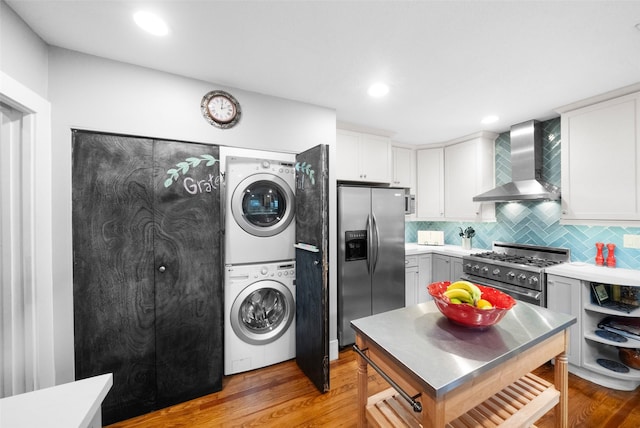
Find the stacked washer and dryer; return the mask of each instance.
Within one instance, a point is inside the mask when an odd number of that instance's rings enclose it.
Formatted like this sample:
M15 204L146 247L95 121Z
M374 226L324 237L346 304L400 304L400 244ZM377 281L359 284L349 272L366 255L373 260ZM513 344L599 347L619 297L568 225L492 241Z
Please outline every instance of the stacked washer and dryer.
M225 340L225 375L248 371L291 359L295 356L295 155L228 148L226 153L221 153L221 167L224 171L225 197Z

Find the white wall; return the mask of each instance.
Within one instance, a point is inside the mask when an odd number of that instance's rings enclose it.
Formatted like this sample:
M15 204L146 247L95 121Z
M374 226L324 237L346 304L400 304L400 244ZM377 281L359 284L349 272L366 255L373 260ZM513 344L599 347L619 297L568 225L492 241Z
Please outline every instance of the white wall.
M3 121L3 125L16 126L10 138L18 138L20 149L17 155L20 160L22 181L11 185L21 194L4 195L2 204L21 205L17 210L22 217L17 223L19 232L14 229L17 245L22 247L22 254L12 256L21 257L20 283L17 288L22 295L15 303L17 317L26 316L24 320L14 319L9 322L14 327L7 327L7 323L2 323L3 334L22 334L25 345L24 361L18 371L24 370L26 384L20 387L27 391L55 385L53 327L52 238L51 137L51 106L46 98L48 83L48 47L4 2L0 0L0 100L21 117L11 125ZM2 349L0 359L11 358L12 346ZM12 370L10 365L5 365L0 370ZM4 380L6 373L3 371L0 375ZM10 211L3 209L3 216ZM6 287L10 282L1 284Z
M43 98L47 98L48 64L48 49L46 45L3 0L0 0L0 70L19 82Z
M151 137L293 153L297 153L319 144L328 144L330 148L330 164L334 163L336 118L334 110L231 88L222 88L217 85L94 57L59 48L50 48L49 65L49 98L52 104L53 223L54 261L54 306L56 369L56 384L74 379L73 336L71 189L71 129L75 128ZM242 108L243 115L240 123L232 129L220 130L208 124L201 115L199 107L201 98L212 89L226 89L237 98ZM330 268L331 281L330 288L331 300L330 340L336 341L336 271ZM336 215L335 204L330 204L330 236L335 236ZM330 171L331 200L335 200L335 175ZM335 241L330 247L330 267L335 265Z

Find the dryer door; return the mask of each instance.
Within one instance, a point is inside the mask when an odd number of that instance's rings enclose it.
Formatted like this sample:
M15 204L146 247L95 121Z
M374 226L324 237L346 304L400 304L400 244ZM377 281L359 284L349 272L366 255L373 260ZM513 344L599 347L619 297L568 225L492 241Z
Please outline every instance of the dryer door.
M294 193L290 186L281 178L275 175L264 173L260 173L249 176L239 183L234 190L231 201L232 216L240 227L248 233L255 236L264 237L274 236L281 232L291 223L295 215L295 208Z
M286 286L279 282L270 280L264 280L253 283L242 290L233 302L230 313L231 326L236 335L242 340L250 344L263 345L275 341L285 333L291 324L295 316L295 302L293 294Z

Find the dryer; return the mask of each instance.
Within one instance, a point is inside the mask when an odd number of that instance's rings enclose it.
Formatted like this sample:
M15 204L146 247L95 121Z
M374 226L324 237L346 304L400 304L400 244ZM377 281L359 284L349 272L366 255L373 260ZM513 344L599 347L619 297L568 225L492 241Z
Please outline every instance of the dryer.
M227 375L252 370L295 358L295 261L279 263L244 265L227 265L225 271L225 301L224 374Z
M230 156L226 157L225 174L225 264L245 264L291 260L295 258L294 242L295 238L295 157L291 155L291 160L282 160L254 157Z

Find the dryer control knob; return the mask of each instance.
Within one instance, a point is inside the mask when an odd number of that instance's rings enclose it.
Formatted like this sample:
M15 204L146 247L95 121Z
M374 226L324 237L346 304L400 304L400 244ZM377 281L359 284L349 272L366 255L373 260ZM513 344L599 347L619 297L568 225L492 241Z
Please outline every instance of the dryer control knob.
M270 166L270 162L266 160L263 160L262 165L262 166L264 169L268 169Z
M266 267L262 267L260 271L260 272L262 275L266 275L268 272L268 268Z

